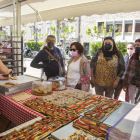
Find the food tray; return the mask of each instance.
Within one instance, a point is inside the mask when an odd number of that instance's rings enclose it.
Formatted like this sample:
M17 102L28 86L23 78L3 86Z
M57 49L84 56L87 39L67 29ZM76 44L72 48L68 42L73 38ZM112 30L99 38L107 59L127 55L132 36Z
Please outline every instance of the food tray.
M10 80L12 79L5 80L1 80L0 82L0 94L4 95L8 95L13 94L17 92L18 92L28 89L32 87L32 81L43 80L43 79L36 77L35 77L28 75L20 75L22 76L17 76L18 80ZM10 82L17 83L19 84L14 86L8 87L1 86L1 85L7 83L5 82Z
M53 137L58 139L61 140L69 136L73 135L73 134L77 129L72 126L73 124L73 122L69 123L69 124L64 126L64 127L61 128L50 134L53 136Z
M113 126L125 115L128 111L134 107L134 105L126 102L123 103L123 104L112 113L108 116L108 118L103 122L108 125Z
M8 134L15 130L19 131L21 129L24 127L29 125L33 123L42 119L41 117L37 117L37 118L31 120L20 125L13 128L2 133L0 133L0 136L3 136Z

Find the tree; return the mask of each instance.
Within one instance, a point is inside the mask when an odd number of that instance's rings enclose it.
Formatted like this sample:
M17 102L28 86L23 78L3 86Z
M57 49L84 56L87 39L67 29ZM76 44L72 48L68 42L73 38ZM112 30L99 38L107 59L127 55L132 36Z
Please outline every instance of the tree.
M70 27L70 31L68 26L64 26L63 30L61 26L60 27L60 38L63 39L64 39L64 42L66 40L71 33L76 32L76 28L74 31L73 26Z
M38 33L37 36L37 40L45 38L48 34L47 33L44 35L40 33ZM32 35L35 37L36 37L36 34L33 33Z
M0 31L0 37L4 37L4 31Z
M50 27L53 32L54 37L55 35L55 27Z
M60 27L60 38L64 40L65 43L65 41L69 36L71 33L76 32L76 28L75 30L72 25L70 28L70 30L68 26L64 26L64 27L63 29L61 25ZM53 35L55 35L55 27L51 27L52 32L53 30Z
M21 32L21 36L25 35L27 32L28 31L22 30Z
M95 24L93 27L93 34L91 28L89 28L86 30L86 34L90 35L91 37L95 37L102 38L102 41L104 37L107 36L111 36L112 33L112 36L114 32L118 29L117 24L116 26L112 25L114 26L109 26L109 31L107 34L107 29L104 24L102 24L101 29L97 28L97 27ZM117 36L121 34L119 29L119 32L114 35Z

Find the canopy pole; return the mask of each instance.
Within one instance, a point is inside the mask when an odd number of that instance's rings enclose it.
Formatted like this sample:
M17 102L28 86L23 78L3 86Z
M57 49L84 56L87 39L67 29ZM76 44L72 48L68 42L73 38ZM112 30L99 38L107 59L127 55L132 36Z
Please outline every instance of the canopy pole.
M19 0L16 0L16 24L17 32L17 36L21 36L21 4L17 1Z
M55 26L56 24L55 31L56 38L56 42L57 44L60 40L60 21L59 20L55 20Z
M20 43L23 43L21 40L21 3L17 0L16 1L16 24L17 38L17 42L18 40L22 42ZM23 53L23 50L19 49L17 49L17 53L19 54ZM18 66L22 66L22 63L24 62L19 61L17 62ZM22 72L22 69L21 71L22 67L19 67L17 70L17 72ZM17 58L18 60L22 60L21 57L21 55L18 55ZM16 47L20 48L18 47L23 48L21 47L23 44L21 44L21 45L20 47L18 43L16 43Z
M15 19L16 19L15 14L15 0L13 0L13 31L14 33L13 33L15 37ZM12 31L11 30L11 32L12 32Z

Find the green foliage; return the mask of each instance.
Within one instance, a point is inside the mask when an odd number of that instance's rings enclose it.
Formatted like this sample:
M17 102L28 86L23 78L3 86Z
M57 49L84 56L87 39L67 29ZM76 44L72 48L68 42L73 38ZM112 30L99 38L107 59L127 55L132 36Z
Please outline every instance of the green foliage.
M76 28L75 31L72 25L70 28L70 30L68 26L64 26L63 30L61 25L59 28L61 30L60 34L60 38L63 38L65 41L67 37L68 39L68 37L71 33L76 32ZM52 32L53 30L53 35L55 35L55 27L51 27Z
M3 37L4 35L4 31L0 31L0 37Z
M123 56L127 54L127 42L117 42L116 45L118 49L122 54Z
M55 35L55 27L50 27L53 32L54 37Z
M21 32L21 36L25 35L27 32L28 31L22 30Z
M32 50L33 51L37 50L36 49L36 42L34 41L31 41L27 42L27 44L28 48ZM43 42L38 42L37 46L38 44L37 49L39 51L41 46L43 45Z
M104 24L102 24L101 29L97 28L97 27L95 24L93 27L93 34L91 28L87 28L86 33L88 35L92 37L96 37L103 38L106 36L111 36L113 29L114 31L117 30L118 26L116 25L115 27L111 26L109 26L109 31L107 34L107 29ZM115 33L115 36L117 36L121 34L120 29L118 33Z
M90 53L92 57L93 55L98 49L102 47L102 43L100 42L96 42L98 43L91 43L90 49Z
M127 54L127 43L125 42L117 42L116 45L118 49L122 54L123 56ZM93 55L98 49L102 47L102 43L100 42L96 42L98 43L92 43L90 47L91 48L90 53L92 57Z
M41 33L42 34L38 33L37 36L37 40L45 38L48 34L46 32L45 36ZM36 37L36 34L33 33L32 35L35 37Z

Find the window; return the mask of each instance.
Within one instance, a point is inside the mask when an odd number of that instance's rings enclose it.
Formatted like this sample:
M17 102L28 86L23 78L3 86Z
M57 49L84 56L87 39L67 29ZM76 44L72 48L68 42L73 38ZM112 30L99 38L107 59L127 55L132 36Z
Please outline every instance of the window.
M110 25L111 26L113 26L113 22L107 22L106 25L106 31L109 32Z
M133 21L125 21L125 32L132 32Z
M122 32L122 21L117 21L116 20L115 25L117 25L118 29L114 32L120 32L118 31Z
M102 28L102 24L104 24L104 22L98 22L98 27L102 34L103 31Z
M136 20L136 21L135 25L136 23L135 28L135 32L140 32L140 20Z

